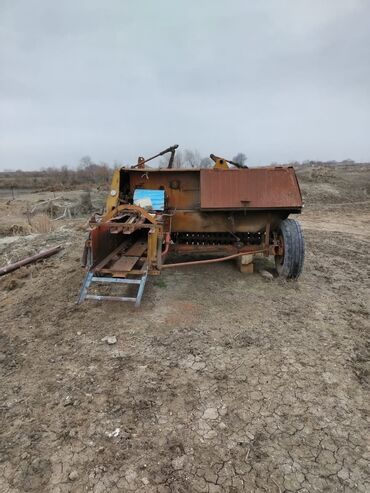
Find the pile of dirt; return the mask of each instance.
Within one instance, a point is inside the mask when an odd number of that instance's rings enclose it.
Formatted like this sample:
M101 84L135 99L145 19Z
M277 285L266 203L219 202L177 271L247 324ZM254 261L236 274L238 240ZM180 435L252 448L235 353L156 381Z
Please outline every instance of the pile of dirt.
M336 166L330 165L306 165L297 167L296 171L299 181L305 202L308 206L317 208L318 206L330 204L339 204L343 203L347 204L355 202L358 203L370 201L370 165L340 165Z

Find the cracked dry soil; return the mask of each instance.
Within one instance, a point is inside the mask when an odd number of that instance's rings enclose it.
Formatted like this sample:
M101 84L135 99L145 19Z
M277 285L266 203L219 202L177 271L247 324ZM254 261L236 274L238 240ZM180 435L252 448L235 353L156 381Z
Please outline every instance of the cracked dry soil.
M140 311L118 303L74 305L82 277L77 259L85 236L77 230L71 234L71 244L59 258L55 258L36 268L13 291L5 291L5 280L1 280L1 394L0 489L2 493L37 492L210 492L370 492L369 473L369 270L369 206L359 208L307 211L302 217L307 249L305 272L298 283L264 279L259 275L240 274L232 262L165 272L161 278L150 278ZM107 335L117 335L117 344L109 345L100 340ZM344 211L349 225L342 231Z

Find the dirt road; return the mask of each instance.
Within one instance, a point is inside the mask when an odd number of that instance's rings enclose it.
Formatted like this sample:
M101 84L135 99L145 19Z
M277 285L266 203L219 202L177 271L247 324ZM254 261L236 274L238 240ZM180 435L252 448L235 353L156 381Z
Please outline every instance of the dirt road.
M61 256L0 280L1 325L0 346L1 390L0 491L5 493L34 492L210 492L366 492L370 491L369 457L369 313L370 287L369 278L370 206L350 203L345 196L344 204L310 202L302 218L307 250L304 274L298 283L263 279L259 274L247 275L239 273L232 262L162 272L161 278L150 278L139 312L127 305L86 303L78 307L75 302L82 277L79 260L84 234L75 221L64 228L66 248ZM115 334L118 343L110 345L100 339ZM47 244L60 242L59 232L51 233L56 237ZM267 261L258 260L268 269L274 267ZM44 235L37 236L41 245Z

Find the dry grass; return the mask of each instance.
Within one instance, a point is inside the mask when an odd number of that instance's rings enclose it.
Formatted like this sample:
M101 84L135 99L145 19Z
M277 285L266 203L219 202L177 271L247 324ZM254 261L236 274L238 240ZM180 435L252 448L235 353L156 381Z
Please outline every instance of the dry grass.
M19 224L4 224L0 225L0 237L13 236L21 236L30 234L32 231L32 229L30 225L24 222L25 223Z
M54 228L54 226L51 220L48 215L44 214L39 214L34 216L31 220L31 224L32 232L37 233L47 233L51 232Z

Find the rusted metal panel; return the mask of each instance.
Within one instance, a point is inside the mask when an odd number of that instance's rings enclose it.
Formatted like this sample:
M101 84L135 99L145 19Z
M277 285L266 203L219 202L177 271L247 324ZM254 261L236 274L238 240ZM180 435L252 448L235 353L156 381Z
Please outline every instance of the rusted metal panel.
M105 257L97 264L93 267L94 272L97 272L104 268L107 264L119 258L121 254L125 249L125 243L122 243Z
M302 208L302 199L295 173L292 167L285 168L278 167L274 168L255 168L230 170L214 169L200 171L201 209L273 209L277 208L298 209Z
M175 215L171 218L171 232L222 232L226 231L230 232L253 232L264 231L268 221L273 225L277 225L280 221L286 217L287 213L283 211L268 212L264 211L252 211L245 213L244 211L238 210L232 212L219 210L205 211L193 210L195 211L176 211ZM169 230L169 220L167 227Z
M122 241L123 239L121 234L110 234L110 223L103 223L91 230L91 240L92 258L94 267L99 263L103 261L107 256L117 248L122 245Z
M157 190L161 188L165 190L167 202L166 207L172 209L180 210L199 209L200 205L200 170L162 170L157 170L129 170L123 174L124 180L128 173L129 177L129 184L131 195L137 189L150 189ZM124 187L123 183L120 188Z

